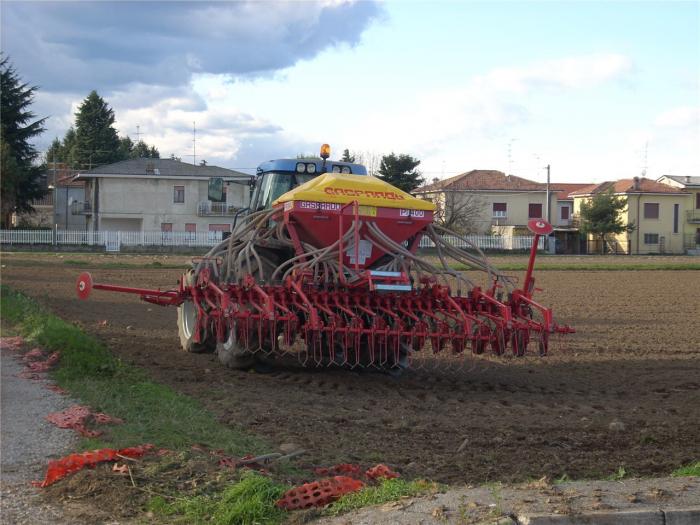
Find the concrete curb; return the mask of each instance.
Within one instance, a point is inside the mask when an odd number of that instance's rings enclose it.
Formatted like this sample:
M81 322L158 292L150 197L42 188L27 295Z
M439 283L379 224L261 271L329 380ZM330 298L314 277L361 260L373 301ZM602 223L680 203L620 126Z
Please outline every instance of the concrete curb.
M696 525L700 524L700 507L682 509L666 509L639 511L621 511L599 512L576 515L533 514L519 515L513 524L522 525Z

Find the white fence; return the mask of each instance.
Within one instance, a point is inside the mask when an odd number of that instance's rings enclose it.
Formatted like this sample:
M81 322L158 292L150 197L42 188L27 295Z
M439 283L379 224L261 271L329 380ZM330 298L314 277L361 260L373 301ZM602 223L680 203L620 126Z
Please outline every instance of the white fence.
M468 235L461 237L449 235L442 237L454 246L461 248L469 248L476 246L483 250L528 250L531 248L534 236L506 236L484 235ZM427 237L422 237L419 248L434 248L435 246L432 240ZM545 241L544 237L540 237L538 244L538 249L543 250L545 246Z
M176 232L146 231L136 232L122 231L118 232L102 231L93 232L87 231L17 230L0 230L0 244L61 245L83 245L104 246L109 251L119 251L121 246L169 246L206 247L215 245L222 240L222 231L205 232ZM533 240L533 236L504 236L470 235L464 237L446 236L446 240L455 246L462 248L469 248L471 243L481 249L492 250L529 250ZM420 248L434 248L434 243L425 236L420 243ZM544 238L540 237L538 249L544 249Z
M206 247L214 245L222 241L222 232L218 231L197 232L127 231L99 231L95 232L87 231L19 230L0 230L0 244L76 245L105 246L108 251L119 251L120 246L171 246Z

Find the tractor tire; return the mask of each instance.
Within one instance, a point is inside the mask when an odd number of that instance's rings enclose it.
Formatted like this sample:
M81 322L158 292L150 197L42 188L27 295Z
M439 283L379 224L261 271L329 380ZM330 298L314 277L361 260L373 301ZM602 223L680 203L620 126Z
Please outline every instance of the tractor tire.
M177 321L180 344L183 351L190 353L205 353L214 351L214 340L211 333L204 332L200 337L200 342L196 342L194 337L197 317L197 309L192 301L186 301L177 307ZM194 284L194 275L192 271L189 271L182 276L188 286Z

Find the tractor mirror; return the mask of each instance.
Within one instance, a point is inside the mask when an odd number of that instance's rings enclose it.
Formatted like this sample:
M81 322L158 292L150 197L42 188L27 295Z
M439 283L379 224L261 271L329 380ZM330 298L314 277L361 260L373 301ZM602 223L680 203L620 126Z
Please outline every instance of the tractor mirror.
M225 202L224 187L224 183L223 178L217 177L215 178L210 178L208 185L208 199L213 202Z

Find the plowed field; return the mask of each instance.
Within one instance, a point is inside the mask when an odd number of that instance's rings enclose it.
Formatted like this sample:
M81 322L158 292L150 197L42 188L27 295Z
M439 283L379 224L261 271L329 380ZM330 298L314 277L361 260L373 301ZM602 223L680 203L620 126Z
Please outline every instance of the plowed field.
M175 310L140 303L138 297L95 291L89 303L76 300L73 283L81 268L41 262L31 266L24 261L33 256L3 257L2 282L37 299L63 318L76 322L105 342L117 355L146 369L152 377L202 401L221 421L267 437L272 443L294 442L310 450L307 462L326 465L341 462L386 462L408 475L450 482L511 481L546 475L557 477L565 473L572 478L609 476L622 465L629 474L660 475L700 458L700 271L541 271L536 284L546 289L538 299L553 307L558 320L575 326L578 333L556 343L548 358L478 358L456 371L426 370L411 371L398 380L381 374L285 368L262 374L221 369L214 355L185 354L179 350ZM95 281L146 287L173 287L181 271L172 269L93 269Z

